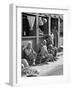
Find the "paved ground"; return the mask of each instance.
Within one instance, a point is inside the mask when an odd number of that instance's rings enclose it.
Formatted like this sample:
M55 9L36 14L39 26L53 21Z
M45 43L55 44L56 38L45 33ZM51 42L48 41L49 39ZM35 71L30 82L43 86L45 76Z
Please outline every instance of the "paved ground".
M57 61L53 62L48 62L48 64L45 64L31 67L31 68L36 69L39 71L39 75L37 76L46 76L59 75L63 75L63 55L62 55L58 56L58 57Z

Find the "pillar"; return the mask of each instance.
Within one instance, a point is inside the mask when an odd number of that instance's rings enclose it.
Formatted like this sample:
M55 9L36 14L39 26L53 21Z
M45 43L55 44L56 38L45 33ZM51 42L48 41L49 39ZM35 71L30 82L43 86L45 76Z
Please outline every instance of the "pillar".
M39 31L38 26L39 28L38 21L38 14L36 14L36 44L37 46L38 47L39 42ZM38 50L38 48L37 47L37 50Z
M49 26L49 36L51 33L51 15L49 15L49 24L48 22Z
M58 18L58 49L60 46L60 15Z

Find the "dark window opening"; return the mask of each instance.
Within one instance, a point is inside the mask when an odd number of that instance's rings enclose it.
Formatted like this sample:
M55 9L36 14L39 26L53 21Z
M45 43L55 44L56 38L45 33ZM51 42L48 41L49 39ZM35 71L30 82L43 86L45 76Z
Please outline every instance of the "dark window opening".
M36 17L35 16L30 14L22 13L22 36L36 36Z

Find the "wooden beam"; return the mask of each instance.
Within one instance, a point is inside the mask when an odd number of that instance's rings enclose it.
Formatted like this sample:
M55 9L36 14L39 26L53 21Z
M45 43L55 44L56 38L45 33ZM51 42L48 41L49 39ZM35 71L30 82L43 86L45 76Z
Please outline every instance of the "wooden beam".
M49 24L48 22L49 26L49 35L51 35L51 15L49 15Z
M58 19L58 49L60 46L60 16Z
M38 14L36 14L36 41L38 46L39 42L39 33L38 26L39 28L38 23Z

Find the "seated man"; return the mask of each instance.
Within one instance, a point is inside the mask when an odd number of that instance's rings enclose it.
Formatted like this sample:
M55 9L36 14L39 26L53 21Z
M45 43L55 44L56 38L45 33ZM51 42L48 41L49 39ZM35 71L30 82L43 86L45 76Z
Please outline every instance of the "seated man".
M46 44L46 40L44 40L43 43L43 45L41 45L41 51L40 49L39 55L37 59L40 60L40 63L50 61L50 60L53 61L54 60L53 55L48 53L47 47Z
M56 57L57 52L57 48L55 46L54 48L52 44L50 44L48 48L48 52L51 54L55 57Z
M24 48L23 52L22 50L23 59L26 59L28 61L29 65L35 65L36 56L36 52L34 51L32 47L32 43L30 42L28 42L28 44L26 48Z
M25 68L29 68L29 65L26 59L22 59L21 64L21 68L22 72Z
M39 73L39 71L35 69L30 68L30 67L26 59L22 59L22 60L21 64L22 62L21 67L21 75L24 76L30 77L33 76L37 76Z
M41 54L42 58L44 58L48 56L48 52L46 44L46 40L44 40L43 43L40 54Z

